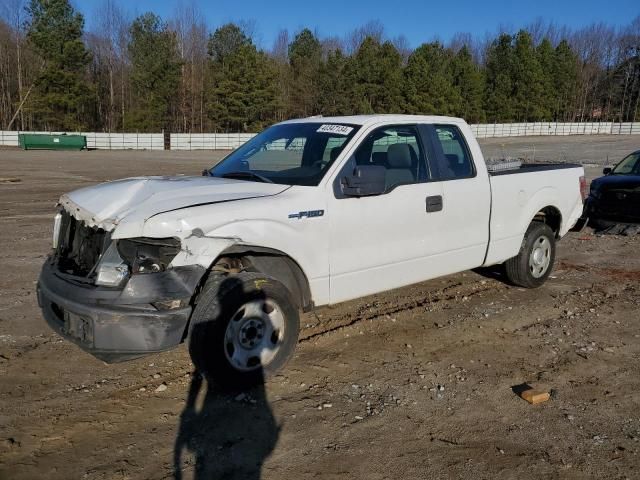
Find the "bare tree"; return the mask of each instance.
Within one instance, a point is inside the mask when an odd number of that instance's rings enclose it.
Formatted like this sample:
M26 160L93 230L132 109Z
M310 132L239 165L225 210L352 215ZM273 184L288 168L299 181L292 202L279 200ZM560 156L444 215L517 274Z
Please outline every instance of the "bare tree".
M320 40L322 45L323 53L323 57L325 60L330 52L334 52L338 50L344 52L345 48L343 39L337 36L332 36L326 37Z
M287 63L288 59L288 46L290 41L289 38L289 33L287 29L281 29L276 36L273 45L271 52L272 57L279 62Z
M620 81L616 82L615 76L613 80L614 85L622 80L622 95L618 109L621 121L630 121L635 122L638 111L638 106L640 102L640 14L627 27L620 29L618 36L618 44L617 55L614 63L617 67L614 72Z
M392 39L392 43L398 51L402 57L403 65L406 65L409 58L413 50L407 38L402 34L397 36Z
M127 49L130 21L127 15L116 0L103 0L100 6L100 15L93 31L85 33L85 41L94 56L90 74L96 90L97 127L111 132L126 129L125 119L128 106L130 102L127 96L129 82L128 69L128 54Z
M25 19L25 0L7 0L1 13L6 20L12 31L7 33L11 36L13 32L13 45L15 53L15 71L17 83L17 89L19 106L23 104L23 45L24 41L23 26ZM20 124L19 129L24 129L24 114L22 108L19 113ZM8 85L9 79L7 75L7 88L6 92L9 108L11 104L10 97L11 93ZM10 57L7 51L7 59ZM10 42L5 43L7 46ZM9 70L6 74L9 75Z
M179 53L182 61L179 109L179 122L178 129L184 132L203 130L204 83L206 68L206 53L207 31L203 15L195 1L186 4L180 3L176 9L171 24L176 33Z
M611 65L616 38L615 29L603 23L595 23L574 32L570 39L571 45L581 60L580 79L577 104L575 117L582 121L593 118L595 112L601 110L600 97L601 92L599 88L603 83L607 70ZM606 104L603 116L607 117ZM609 98L614 92L608 92Z
M127 23L123 12L115 0L103 0L100 19L98 26L99 35L103 38L102 44L108 72L108 104L106 128L110 131L117 129L116 110L116 78L117 70L123 70L125 51L122 44L122 36L127 34L123 31ZM124 117L124 107L121 113ZM121 77L125 72L121 71Z
M378 20L371 20L362 26L355 29L346 36L345 43L347 49L347 53L354 54L359 48L365 38L370 37L379 42L382 42L384 35L384 25Z
M541 17L537 17L534 21L525 26L524 28L530 35L535 46L539 45L546 36L547 30L547 22Z
M262 44L262 36L259 29L257 21L254 19L242 19L237 22L237 24L245 35L250 39L251 39L254 44L258 45Z

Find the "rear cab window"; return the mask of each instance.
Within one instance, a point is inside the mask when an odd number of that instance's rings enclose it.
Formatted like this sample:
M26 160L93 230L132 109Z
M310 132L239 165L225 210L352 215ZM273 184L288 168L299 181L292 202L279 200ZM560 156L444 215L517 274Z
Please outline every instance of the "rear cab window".
M476 177L476 170L467 144L462 133L456 125L441 125L437 124L430 126L431 133L430 138L433 145L437 169L437 180L446 181Z

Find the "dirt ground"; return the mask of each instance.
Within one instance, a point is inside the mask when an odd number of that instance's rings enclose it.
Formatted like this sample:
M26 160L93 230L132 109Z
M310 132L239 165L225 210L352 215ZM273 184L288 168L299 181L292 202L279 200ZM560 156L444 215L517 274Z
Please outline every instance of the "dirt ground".
M557 265L548 284L534 291L507 286L496 271L467 272L320 310L302 317L302 333L296 356L281 374L245 394L222 394L192 376L192 366L185 347L126 363L107 366L52 333L41 317L34 292L39 270L50 247L50 231L55 203L61 193L103 180L135 175L197 173L221 156L215 152L26 152L0 149L0 460L0 478L22 479L307 478L340 479L457 478L640 478L640 237L595 236L588 231L571 234L559 243ZM536 147L536 159L577 161L601 165L639 147L640 137L500 138L481 142L487 156L504 154L518 156ZM513 394L512 387L524 382L551 390L552 400L534 407ZM598 167L588 169L590 179L598 175Z

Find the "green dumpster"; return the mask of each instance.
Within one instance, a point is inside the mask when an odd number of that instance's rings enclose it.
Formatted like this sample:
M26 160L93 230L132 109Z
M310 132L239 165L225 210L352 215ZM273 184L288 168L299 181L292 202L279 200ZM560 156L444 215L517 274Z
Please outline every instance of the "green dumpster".
M28 134L19 134L19 145L25 150L35 149L54 150L81 150L86 148L86 137L83 135L71 135L63 134L59 135L51 134Z

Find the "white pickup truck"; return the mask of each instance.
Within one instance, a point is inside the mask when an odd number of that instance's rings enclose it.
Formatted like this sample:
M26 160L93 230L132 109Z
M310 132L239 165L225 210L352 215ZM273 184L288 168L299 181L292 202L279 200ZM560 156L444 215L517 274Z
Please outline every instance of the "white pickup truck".
M299 312L482 266L504 264L507 278L514 284L531 288L540 286L552 272L556 241L566 234L582 214L585 184L581 165L535 164L489 174L481 151L468 125L462 119L431 116L374 115L290 120L268 128L198 177L143 177L112 181L62 195L54 224L53 251L44 264L38 284L38 299L49 326L98 358L108 362L133 358L188 342L193 361L204 374L218 383L247 384L277 370L291 357L298 339Z

